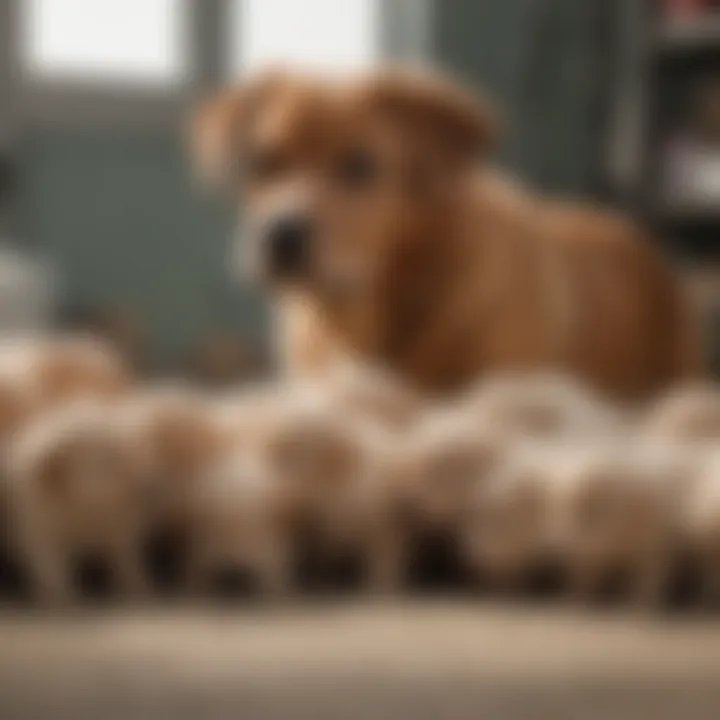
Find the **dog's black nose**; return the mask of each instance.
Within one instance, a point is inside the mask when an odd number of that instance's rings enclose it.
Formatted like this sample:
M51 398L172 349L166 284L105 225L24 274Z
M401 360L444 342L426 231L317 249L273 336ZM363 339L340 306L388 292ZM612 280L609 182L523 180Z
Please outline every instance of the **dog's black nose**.
M267 235L267 249L269 265L272 272L281 277L288 277L297 276L305 273L307 269L312 231L312 224L308 217L302 216L290 216L276 220L269 229Z

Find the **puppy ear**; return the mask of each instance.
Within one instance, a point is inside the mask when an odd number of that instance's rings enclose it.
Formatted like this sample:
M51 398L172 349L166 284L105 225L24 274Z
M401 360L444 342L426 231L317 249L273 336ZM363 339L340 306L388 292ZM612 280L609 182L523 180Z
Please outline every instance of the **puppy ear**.
M275 70L262 74L242 86L222 91L204 102L191 119L189 131L190 152L201 181L217 186L226 186L236 179L242 151L252 119L268 96L285 82L286 74Z
M456 164L470 164L493 148L499 139L499 122L493 109L473 92L444 78L395 69L378 76L369 81L364 89L364 94L368 101L379 109L396 117L406 130L414 131L417 137L425 143L431 142Z

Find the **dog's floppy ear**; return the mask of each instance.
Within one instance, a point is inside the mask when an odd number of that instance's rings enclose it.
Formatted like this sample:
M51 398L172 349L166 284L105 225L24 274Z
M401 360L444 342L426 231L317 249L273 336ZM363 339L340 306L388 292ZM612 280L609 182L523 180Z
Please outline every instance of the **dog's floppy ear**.
M413 129L424 142L430 142L455 164L470 164L492 149L498 140L499 132L499 122L493 109L484 101L469 90L445 78L406 70L395 69L382 73L368 81L363 90L366 100L382 111L394 116L409 129Z
M286 74L277 70L271 70L240 86L220 91L200 105L198 110L191 119L190 130L190 149L193 160L201 180L217 186L226 186L236 180L241 156L252 119L265 99L286 81Z

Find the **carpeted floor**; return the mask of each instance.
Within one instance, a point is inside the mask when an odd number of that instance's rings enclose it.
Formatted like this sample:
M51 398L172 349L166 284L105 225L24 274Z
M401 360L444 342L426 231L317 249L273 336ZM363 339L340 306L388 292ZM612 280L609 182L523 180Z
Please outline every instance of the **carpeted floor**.
M471 718L475 720L586 719L715 720L720 717L720 618L642 618L631 614L582 612L576 609L513 606L446 600L403 600L389 605L365 599L288 608L200 608L177 606L138 611L114 609L64 617L6 611L0 618L0 718L36 720L144 720L304 718L321 719Z

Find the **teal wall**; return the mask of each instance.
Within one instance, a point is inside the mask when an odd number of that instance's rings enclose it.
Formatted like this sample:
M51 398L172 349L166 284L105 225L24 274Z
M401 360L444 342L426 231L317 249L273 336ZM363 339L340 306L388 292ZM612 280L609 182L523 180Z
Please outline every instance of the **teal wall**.
M506 129L502 160L544 189L578 195L589 194L597 188L598 150L602 141L602 116L599 112L602 89L600 83L610 58L603 56L599 46L605 14L612 0L435 0L433 40L435 54L442 65L484 89L501 107Z
M35 130L22 139L23 182L18 226L21 234L59 269L66 301L87 306L128 308L140 316L154 342L153 352L161 362L182 357L206 331L230 326L249 333L263 332L264 316L259 298L233 282L226 264L234 225L227 212L214 204L192 183L180 144L168 133L68 132Z

